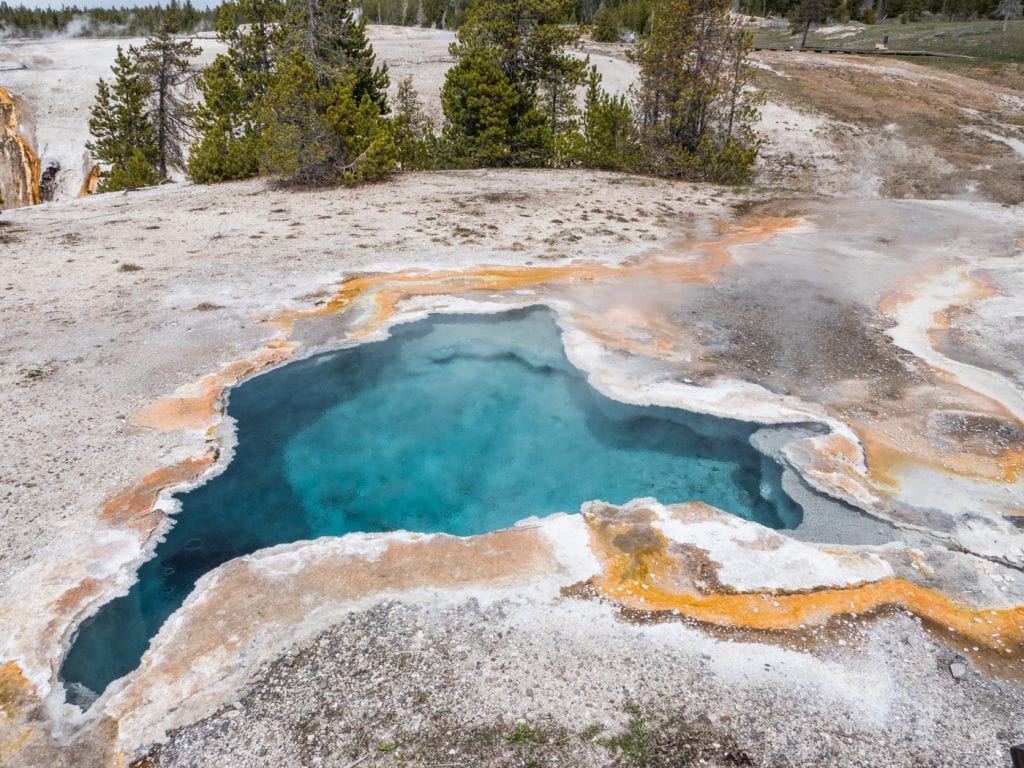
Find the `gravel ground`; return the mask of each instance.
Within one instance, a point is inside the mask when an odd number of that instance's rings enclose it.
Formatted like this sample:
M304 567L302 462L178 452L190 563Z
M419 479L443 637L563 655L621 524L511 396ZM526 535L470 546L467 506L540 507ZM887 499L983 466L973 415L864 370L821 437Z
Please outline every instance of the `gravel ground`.
M970 668L959 681L950 675L951 652L931 639L914 617L898 612L865 626L851 622L842 625L838 645L801 651L710 638L679 623L641 626L611 620L604 606L568 599L545 613L506 602L483 608L471 601L443 612L390 601L350 614L349 619L259 670L244 696L208 719L172 733L168 743L138 759L136 766L395 766L559 766L672 765L1003 766L1024 719L1024 698L1016 687L983 677Z

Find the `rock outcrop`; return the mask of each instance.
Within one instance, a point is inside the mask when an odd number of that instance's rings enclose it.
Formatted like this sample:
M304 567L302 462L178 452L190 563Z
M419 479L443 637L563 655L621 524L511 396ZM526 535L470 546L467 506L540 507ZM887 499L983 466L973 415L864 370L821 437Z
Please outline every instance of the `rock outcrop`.
M0 87L0 197L0 209L33 205L41 202L40 181L41 171L39 158L31 140L32 131L22 117L19 127L19 116L24 114L20 104L6 89Z
M87 162L87 166L91 165L85 177L80 191L79 196L85 196L96 193L102 174L101 168L99 164L91 164Z

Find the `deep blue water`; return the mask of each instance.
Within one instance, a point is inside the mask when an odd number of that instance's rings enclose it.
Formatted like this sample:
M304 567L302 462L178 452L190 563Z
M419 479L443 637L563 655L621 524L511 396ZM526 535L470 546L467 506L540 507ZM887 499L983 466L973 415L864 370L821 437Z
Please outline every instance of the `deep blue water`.
M565 358L556 324L549 310L533 309L488 316L439 316L393 329L391 339L297 361L242 384L231 391L228 413L237 420L237 449L225 472L181 497L182 509L166 538L139 571L139 581L126 596L111 601L83 625L60 671L72 698L88 700L81 687L97 693L134 668L163 621L180 606L200 576L228 560L275 544L358 531L406 530L471 535L503 528L531 515L578 511L581 502L595 498L619 504L646 495L668 503L699 499L727 511L777 528L797 526L802 512L780 489L781 468L752 448L748 441L756 425L665 408L624 405L600 395Z

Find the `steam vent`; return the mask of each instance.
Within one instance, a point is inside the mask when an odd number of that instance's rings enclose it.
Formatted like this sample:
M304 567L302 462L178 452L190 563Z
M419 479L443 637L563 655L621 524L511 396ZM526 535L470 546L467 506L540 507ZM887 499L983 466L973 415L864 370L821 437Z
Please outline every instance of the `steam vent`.
M988 18L806 22L803 52L770 3L765 17L703 16L714 56L657 55L658 68L722 61L704 140L686 148L655 128L678 94L648 111L659 34L697 6L653 0L654 24L633 30L629 4L607 3L577 41L574 23L599 12L582 5L553 23L529 0L514 27L548 53L509 61L560 62L560 78L590 56L590 80L516 89L521 72L486 59L508 41L485 24L507 1L427 9L416 27L334 20L389 68L361 96L282 30L260 113L209 116L244 99L237 44L259 25L213 32L215 11L186 6L175 35L154 29L148 45L174 47L191 66L139 87L137 144L100 143L89 131L131 78L152 76L144 39L116 37L146 24L148 10L56 11L60 34L19 27L0 42L0 694L0 766L116 768L382 767L1006 767L1024 732L1024 85L1010 40L1024 40L1024 20ZM162 81L187 124L177 156L146 144ZM285 2L290 14L338 14L345 4ZM359 6L366 19L407 23L391 6ZM0 31L33 17L0 6ZM673 52L707 44L679 33ZM241 0L217 21L254 10ZM323 21L288 27L325 35Z

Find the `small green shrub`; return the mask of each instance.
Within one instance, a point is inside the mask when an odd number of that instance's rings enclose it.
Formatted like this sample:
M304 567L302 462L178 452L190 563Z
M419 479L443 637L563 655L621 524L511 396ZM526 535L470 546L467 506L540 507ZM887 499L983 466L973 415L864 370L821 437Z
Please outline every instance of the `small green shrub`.
M678 715L659 709L645 709L632 702L626 702L624 709L631 716L624 731L616 735L602 739L597 742L608 749L626 765L674 768L688 764L690 760L690 749L687 743L688 730L686 722Z
M544 730L534 726L528 722L523 722L517 724L513 730L503 736L506 742L513 745L520 746L531 744L544 744L548 742L548 736Z

